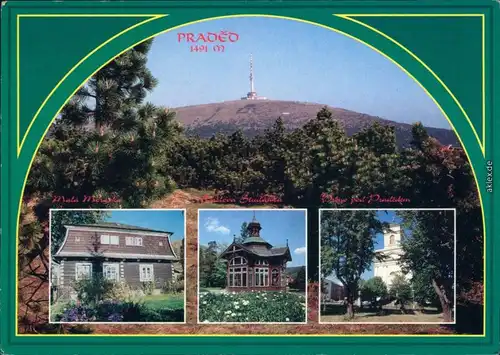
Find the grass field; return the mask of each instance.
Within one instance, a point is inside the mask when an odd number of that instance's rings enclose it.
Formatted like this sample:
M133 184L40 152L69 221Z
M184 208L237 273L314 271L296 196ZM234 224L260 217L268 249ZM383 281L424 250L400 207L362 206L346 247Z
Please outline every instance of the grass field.
M184 293L179 293L177 294L167 294L153 295L145 296L143 299L144 304L148 307L154 309L168 308L171 309L184 309Z

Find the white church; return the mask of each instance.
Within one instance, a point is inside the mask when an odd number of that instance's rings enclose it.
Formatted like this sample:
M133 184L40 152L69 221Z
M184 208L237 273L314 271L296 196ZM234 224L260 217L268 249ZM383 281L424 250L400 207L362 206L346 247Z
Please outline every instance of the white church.
M383 233L384 244L383 249L376 250L376 253L385 256L384 260L380 261L376 259L374 261L374 277L381 277L384 282L388 287L391 285L393 278L396 274L402 274L402 271L398 261L403 254L404 253L401 247L402 237L401 225L397 224L391 223L387 229ZM406 278L410 280L411 275L407 273Z

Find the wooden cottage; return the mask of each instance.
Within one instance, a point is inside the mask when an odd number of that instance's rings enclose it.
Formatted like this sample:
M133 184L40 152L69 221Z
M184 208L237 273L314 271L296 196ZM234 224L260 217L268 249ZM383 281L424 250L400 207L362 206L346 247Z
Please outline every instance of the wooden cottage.
M234 242L219 256L227 260L227 280L226 289L230 291L248 291L255 290L278 291L286 291L288 285L286 271L287 262L292 260L290 251L288 245L285 247L274 247L260 236L261 225L255 218L248 224L249 237L239 243Z
M64 241L53 257L58 265L58 296L65 298L71 296L74 282L92 275L102 273L103 277L114 281L127 283L132 289L141 289L145 283L153 283L153 289L161 289L165 283L172 280L173 274L172 262L179 261L170 243L171 232L161 231L117 223L101 223L97 224L77 225L65 225L66 233Z

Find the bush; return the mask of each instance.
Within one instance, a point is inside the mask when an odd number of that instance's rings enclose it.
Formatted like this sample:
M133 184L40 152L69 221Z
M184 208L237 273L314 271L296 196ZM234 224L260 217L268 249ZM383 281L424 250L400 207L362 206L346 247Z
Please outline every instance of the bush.
M69 304L64 310L62 314L56 316L56 321L67 322L182 322L184 319L184 309L169 309L167 308L155 310L149 308L142 303L134 302L102 301L93 306L84 306L73 304Z
M87 305L92 305L96 304L104 299L109 298L112 291L115 285L115 282L106 279L100 274L95 274L91 278L87 278L77 281L74 285L75 291L77 292L77 296L79 300L83 303Z
M155 282L151 281L147 281L149 282L142 282L141 284L141 288L144 294L147 295L152 295L155 288Z
M199 297L199 307L200 321L205 322L306 322L305 297L293 293L275 292L243 292L241 293L224 294L202 293Z
M134 300L134 293L133 291L127 283L123 282L117 282L119 283L115 283L113 287L110 291L106 296L106 299L118 300L126 302L130 302Z
M162 290L165 293L180 293L184 291L184 281L182 280L177 280L175 281L168 281L163 285Z

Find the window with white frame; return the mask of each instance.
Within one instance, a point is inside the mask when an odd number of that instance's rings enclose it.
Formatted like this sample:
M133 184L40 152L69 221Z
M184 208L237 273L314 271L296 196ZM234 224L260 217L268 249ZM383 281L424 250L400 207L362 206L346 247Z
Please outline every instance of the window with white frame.
M139 265L140 277L140 282L147 282L154 281L154 275L153 264L141 264Z
M143 242L142 237L126 237L126 239L125 244L128 246L143 246Z
M245 267L240 267L236 268L234 267L230 267L229 270L229 286L232 287L247 287L247 268Z
M236 257L232 259L231 258L230 265L245 265L247 264L247 260L243 257Z
M115 245L119 245L119 236L107 235L101 235L100 242L102 244L108 244Z
M268 268L255 268L255 286L262 287L268 286L269 284L269 273Z
M255 263L255 265L268 265L268 261L266 260L257 260Z
M75 266L75 277L77 281L83 279L90 278L92 273L92 264L90 263L76 263Z
M119 281L120 277L119 276L119 264L117 263L104 263L103 266L103 275L105 279L115 281Z

